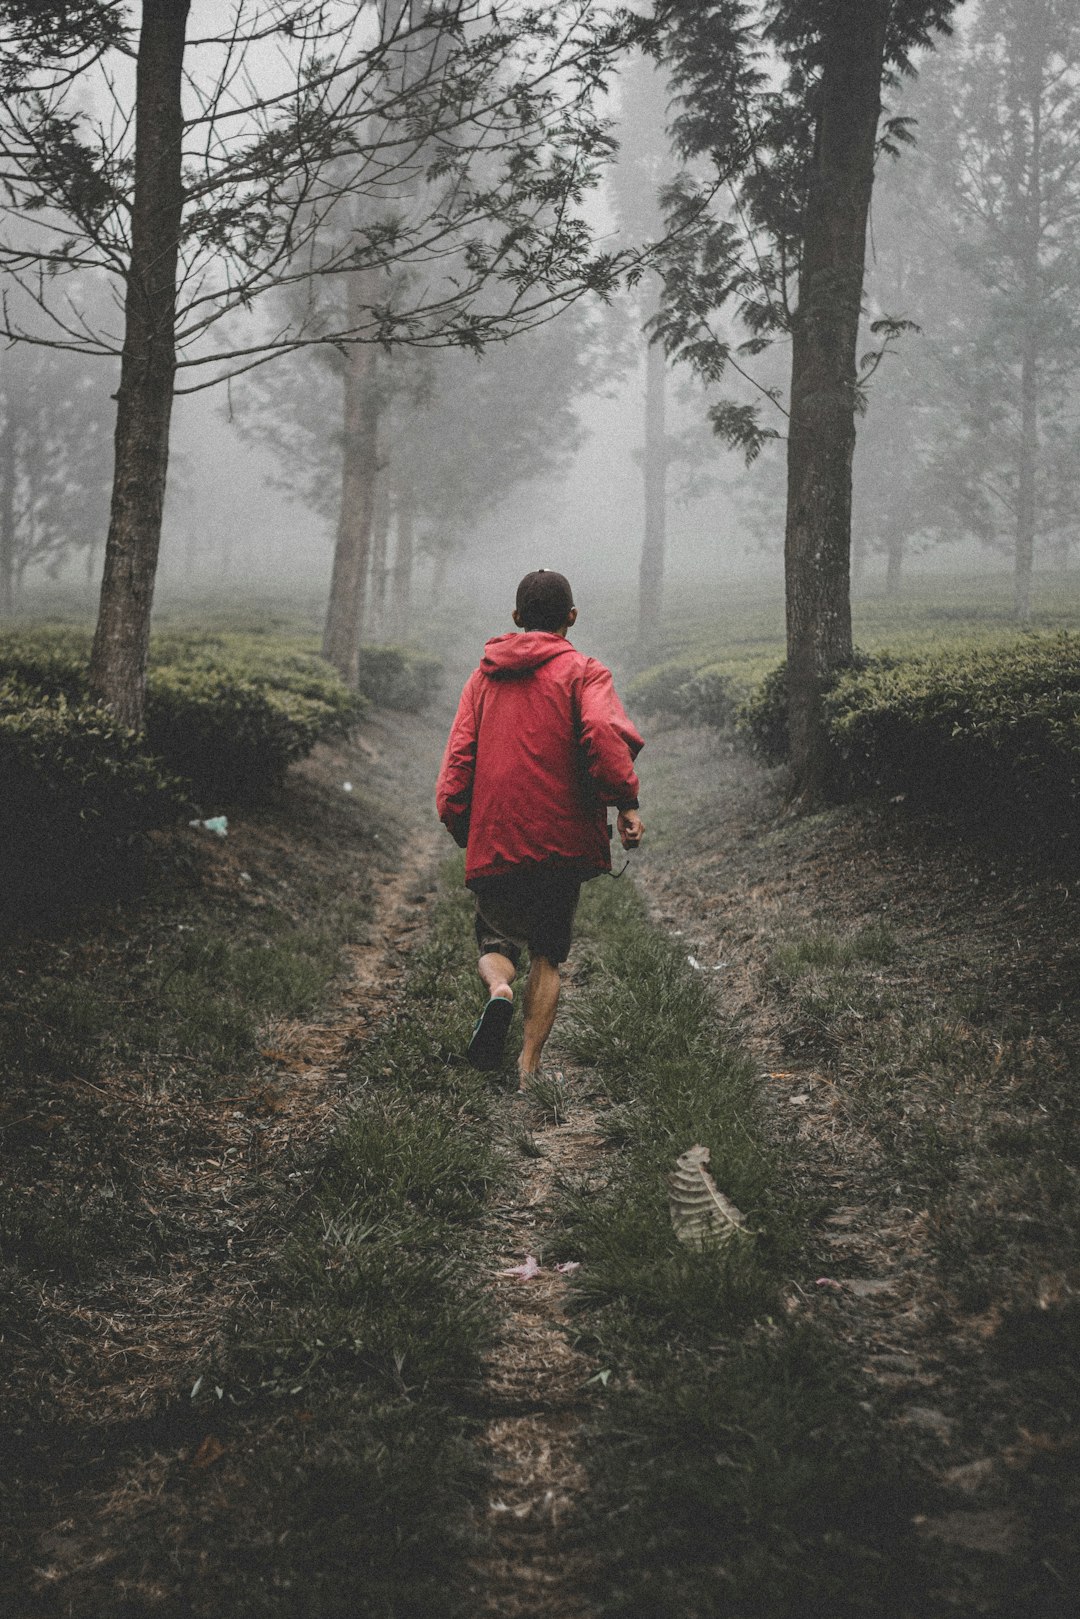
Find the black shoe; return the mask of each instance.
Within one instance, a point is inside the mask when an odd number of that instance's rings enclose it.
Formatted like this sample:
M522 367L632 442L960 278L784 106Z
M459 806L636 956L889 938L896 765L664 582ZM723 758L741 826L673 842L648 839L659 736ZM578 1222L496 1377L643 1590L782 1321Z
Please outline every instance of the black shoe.
M488 1001L476 1025L465 1056L473 1067L482 1071L491 1071L500 1067L506 1039L513 1016L513 1002L501 997L494 997Z

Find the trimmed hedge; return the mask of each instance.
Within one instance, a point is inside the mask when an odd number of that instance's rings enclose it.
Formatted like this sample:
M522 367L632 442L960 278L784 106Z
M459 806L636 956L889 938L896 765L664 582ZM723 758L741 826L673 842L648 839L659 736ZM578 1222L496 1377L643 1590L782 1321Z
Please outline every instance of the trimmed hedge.
M359 690L372 702L379 706L411 713L419 712L431 701L438 691L442 673L441 660L401 646L362 647L360 654Z
M91 878L102 861L127 849L137 836L191 814L189 788L147 753L140 739L91 705L72 706L63 695L52 699L7 678L0 683L0 910L17 910Z
M306 696L287 688L278 689L226 670L177 667L151 670L147 683L146 744L167 766L191 782L195 793L204 800L257 801L281 782L290 764L310 753L318 741L345 734L360 712L360 701ZM341 687L345 699L354 698Z
M1061 634L1053 638L1032 637L1007 648L974 647L931 656L859 658L857 666L841 673L824 697L831 754L829 785L834 798L845 799L876 791L907 798L922 808L958 812L989 825L1075 836L1080 812L1080 635ZM737 730L751 751L771 766L787 758L786 667L782 664L766 678L740 712Z
M664 716L687 725L727 730L733 728L739 708L739 691L730 676L714 668L706 667L694 670L682 662L674 661L645 671L633 680L627 690L628 702L635 711L646 717Z
M842 674L826 698L829 732L836 759L836 779L845 797L874 789L906 796L926 808L959 808L985 822L1037 825L1040 829L1075 836L1080 805L1080 636L1062 635L1051 640L1032 638L1011 649L987 650L895 662L876 661L865 669Z
M344 735L367 706L364 697L349 691L322 659L298 643L268 641L256 636L171 636L153 644L147 687L145 752L155 756L166 773L184 778L196 798L205 803L256 801L281 781L290 764L309 753L318 741ZM62 700L73 707L90 708L85 677L90 638L80 630L46 628L0 638L0 678L10 678L45 701Z
M736 721L736 733L749 752L771 768L785 763L789 755L789 740L787 706L787 667L785 661L768 674L740 708Z

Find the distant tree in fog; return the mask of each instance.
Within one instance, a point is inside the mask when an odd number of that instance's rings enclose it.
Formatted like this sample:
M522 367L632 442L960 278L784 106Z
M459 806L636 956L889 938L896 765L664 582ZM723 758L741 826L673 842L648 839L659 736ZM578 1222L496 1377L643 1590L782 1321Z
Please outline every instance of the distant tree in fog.
M822 692L834 672L851 660L850 569L852 478L856 417L863 399L858 360L868 215L877 157L904 134L904 126L883 115L882 92L907 68L912 51L946 27L955 0L671 0L663 49L682 103L673 127L680 153L692 168L669 191L669 216L683 228L666 272L665 342L711 385L729 381L733 371L754 388L753 361L778 339L791 343L791 387L786 409L787 493L785 552L789 723L795 791L811 802L819 791L826 760ZM756 391L769 401L770 418L747 395L712 406L716 431L753 457L767 437L781 436L782 394L766 381ZM722 211L704 205L717 186L725 202ZM734 317L742 325L742 341L722 321Z
M99 547L108 510L111 461L109 394L102 389L100 365L81 357L18 345L0 354L0 617L13 613L25 570L38 567L53 577L78 555L89 562Z
M622 113L618 129L620 153L611 173L611 191L621 229L637 242L657 242L665 235L660 193L673 177L674 159L667 129L670 92L666 71L647 56L641 54L628 63L619 77ZM641 457L644 502L638 597L638 641L643 653L655 648L659 634L663 602L669 465L671 458L667 421L667 356L663 343L649 327L660 311L662 283L657 271L648 271L638 287L634 308L644 336L645 360L644 436Z
M1080 524L1080 168L1080 14L1074 0L981 0L940 85L953 119L938 118L938 136L928 155L944 208L940 226L954 238L956 267L970 293L948 324L948 397L952 410L939 412L935 489L957 524L989 543L1008 544L1014 556L1014 611L1021 623L1029 617L1033 554L1040 538L1061 553Z
M598 106L605 75L642 23L587 0L425 3L421 0L247 0L195 10L208 31L188 37L189 0L141 0L138 30L120 1L0 0L0 36L10 47L0 72L0 141L5 183L0 263L37 313L7 305L7 335L120 358L112 505L90 678L92 690L126 723L141 725L149 628L167 470L171 404L180 374L189 389L301 345L480 344L537 322L586 290L610 285L615 268L609 255L595 251L579 205L611 147ZM238 321L267 289L343 274L350 288L340 329L327 331L314 300L312 324L282 331ZM124 310L113 332L64 296L66 271L102 272L119 282ZM320 237L321 222L347 198L358 204L349 233ZM211 332L225 314L237 317L227 336ZM389 285L403 264L419 272Z
M457 350L398 353L380 363L372 404L379 423L377 462L372 478L374 541L366 561L364 634L407 632L413 566L418 555L447 559L468 544L470 532L518 487L564 466L582 441L575 403L604 382L609 365L602 323L580 305L536 331L487 347L480 357ZM322 513L336 531L349 493L343 478L352 421L343 409L342 374L347 358L331 351L298 354L267 372L254 375L234 397L236 420L242 432L273 449L281 485Z

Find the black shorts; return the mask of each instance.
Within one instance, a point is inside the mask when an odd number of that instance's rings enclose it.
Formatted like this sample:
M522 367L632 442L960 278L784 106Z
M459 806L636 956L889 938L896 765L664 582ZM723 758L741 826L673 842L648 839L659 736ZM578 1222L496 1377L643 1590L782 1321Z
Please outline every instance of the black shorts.
M559 867L539 865L519 868L504 874L474 879L472 885L476 901L475 931L480 954L499 953L518 965L522 947L527 947L531 956L540 955L557 965L568 957L582 878L578 872Z

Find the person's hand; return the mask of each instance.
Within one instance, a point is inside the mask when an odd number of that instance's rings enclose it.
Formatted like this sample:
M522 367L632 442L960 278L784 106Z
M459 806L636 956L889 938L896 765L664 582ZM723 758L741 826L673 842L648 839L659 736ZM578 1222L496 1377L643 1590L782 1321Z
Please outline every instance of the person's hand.
M638 810L619 811L617 825L622 847L626 850L631 850L640 846L645 829Z

